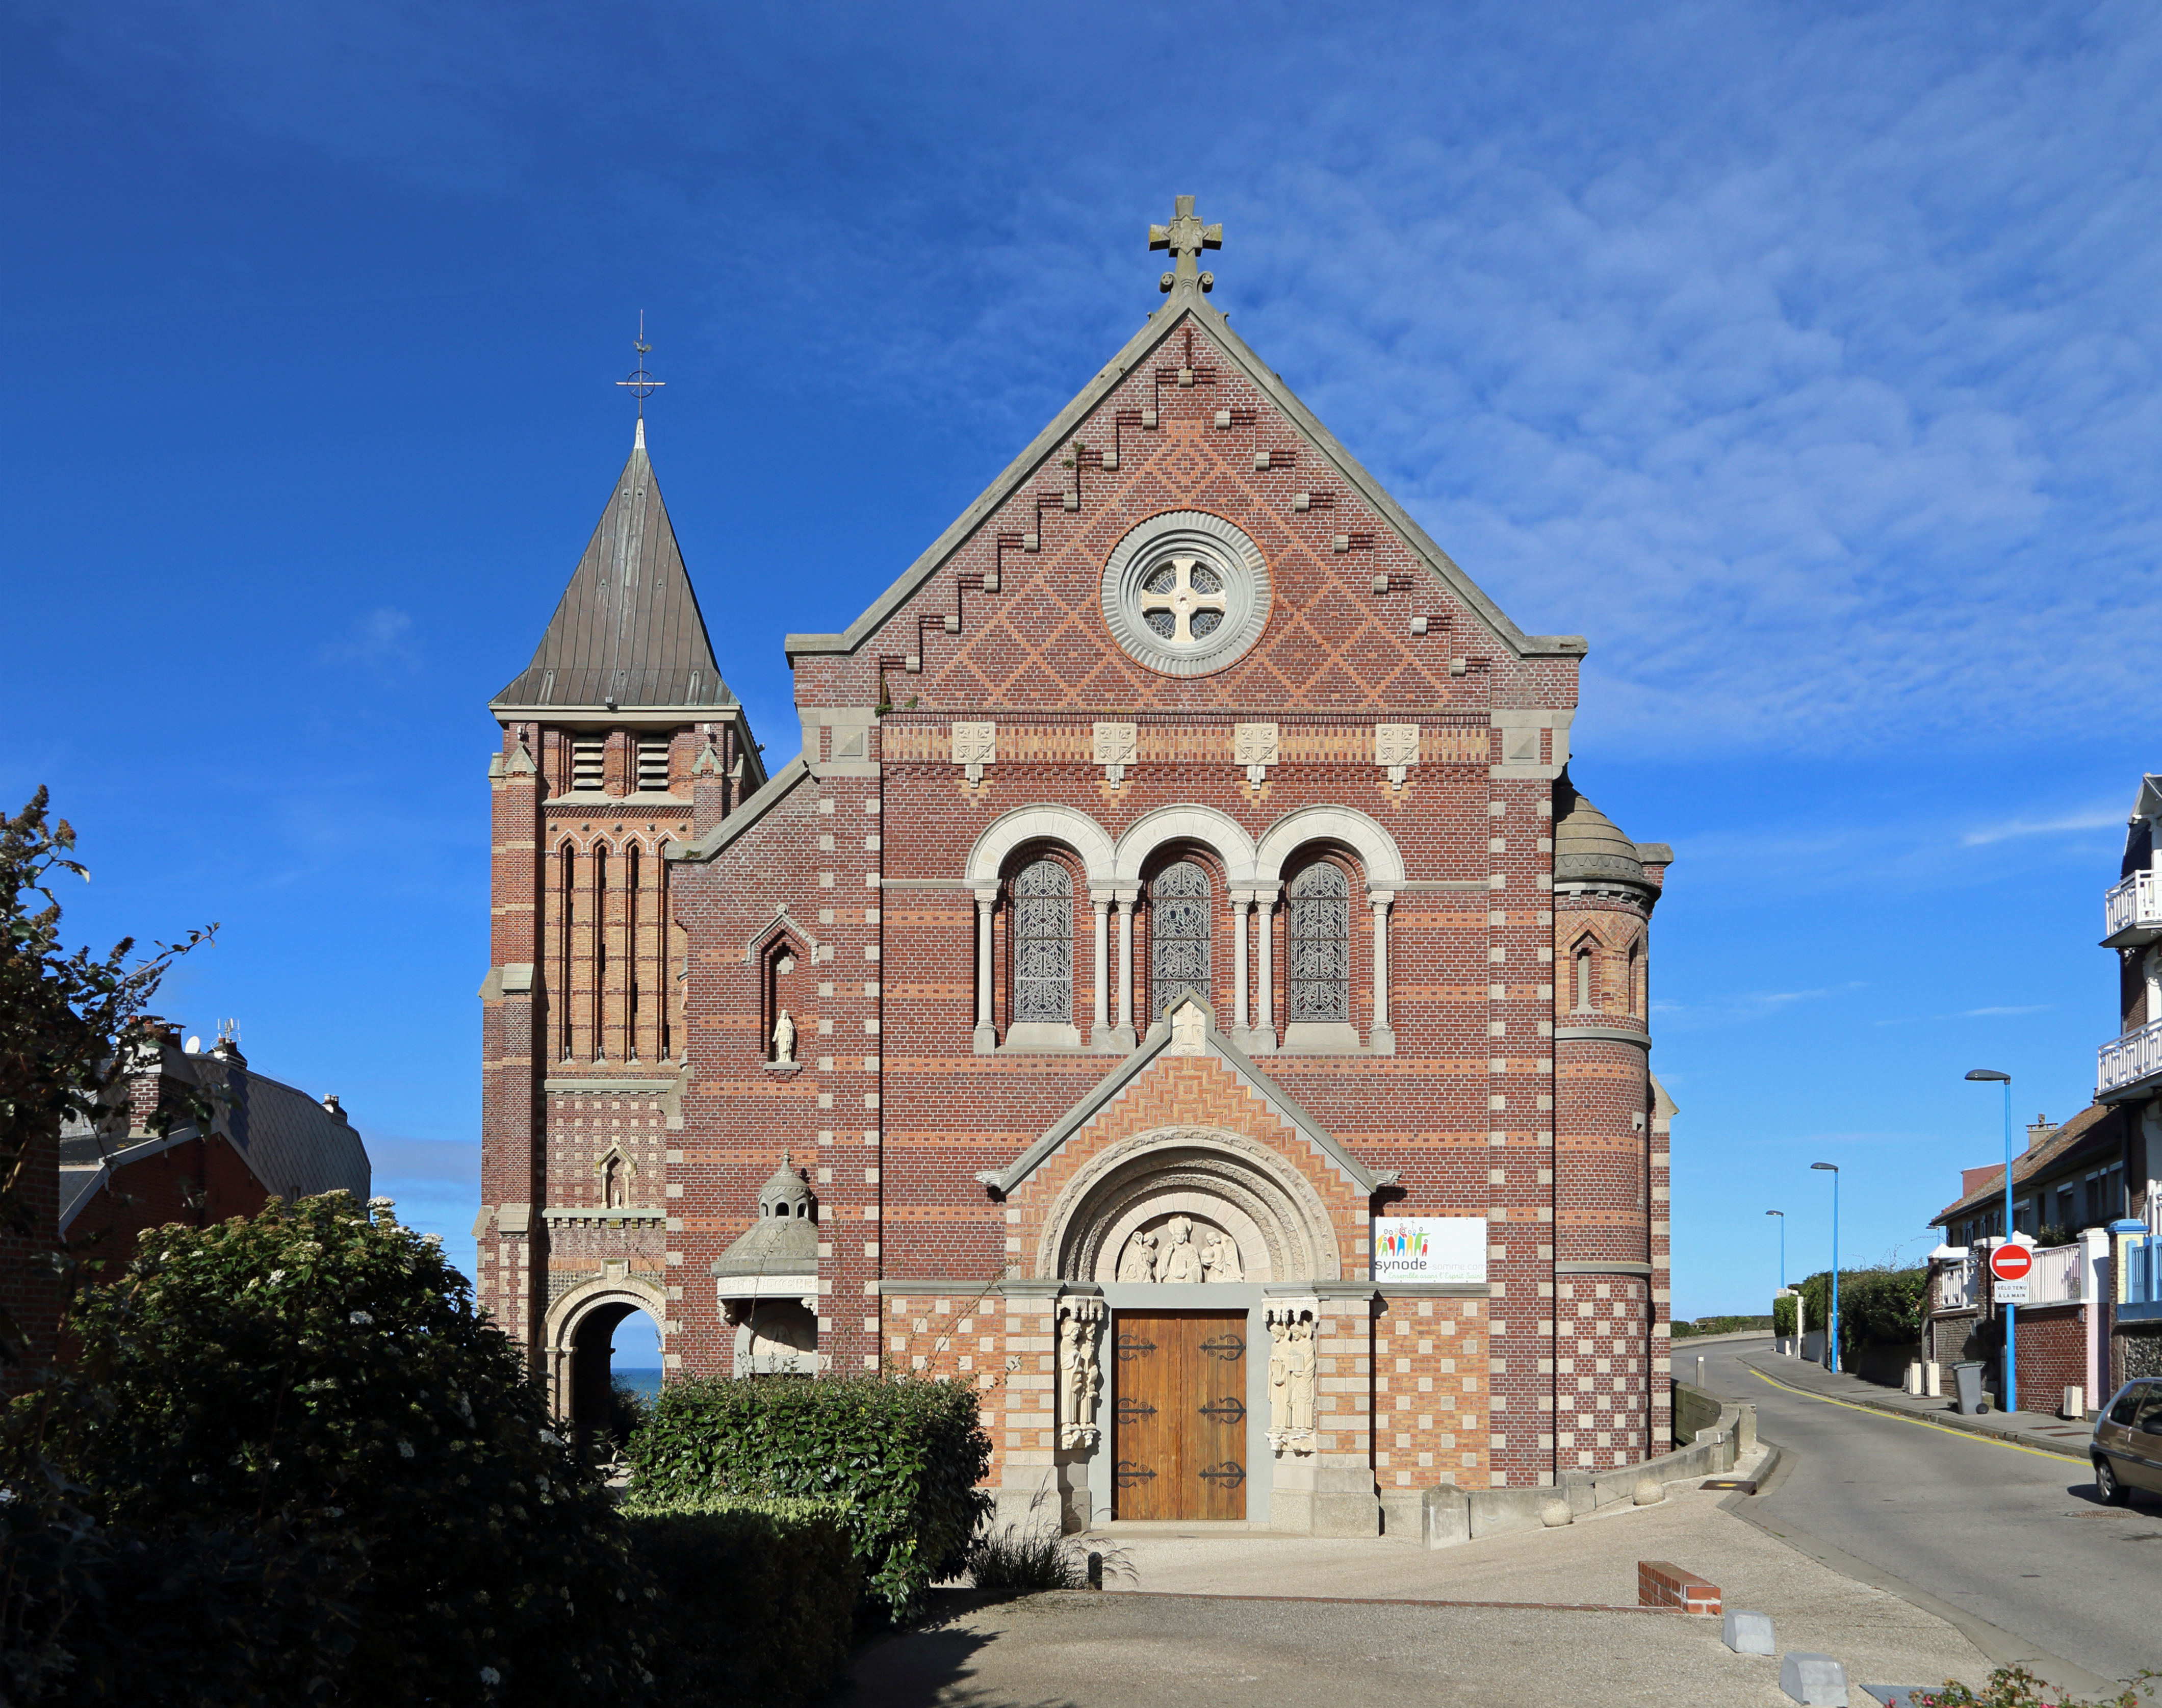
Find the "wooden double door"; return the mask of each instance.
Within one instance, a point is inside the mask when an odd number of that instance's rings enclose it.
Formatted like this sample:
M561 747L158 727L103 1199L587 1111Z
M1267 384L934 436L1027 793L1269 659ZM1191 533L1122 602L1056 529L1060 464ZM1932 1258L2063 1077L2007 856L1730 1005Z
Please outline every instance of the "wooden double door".
M1247 1317L1244 1312L1164 1312L1116 1311L1113 1327L1113 1515L1127 1519L1243 1519L1246 1514L1248 1371Z

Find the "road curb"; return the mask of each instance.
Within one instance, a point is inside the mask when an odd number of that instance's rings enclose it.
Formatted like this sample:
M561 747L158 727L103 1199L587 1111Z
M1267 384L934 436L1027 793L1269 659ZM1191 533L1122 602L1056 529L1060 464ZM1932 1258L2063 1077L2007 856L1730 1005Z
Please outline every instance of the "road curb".
M1762 1379L1787 1392L1811 1399L1846 1405L1978 1439L2016 1446L2085 1464L2089 1461L2086 1449L2069 1447L2063 1443L2019 1431L1998 1430L1977 1424L1955 1412L1924 1413L1862 1395L1832 1394L1783 1381L1747 1360L1736 1360Z
M1840 1575L1894 1596L1953 1626L1975 1644L1993 1667L2023 1666L2055 1688L2109 1700L2125 1689L2123 1682L2102 1678L1968 1612L1898 1576L1845 1551L1783 1520L1757 1509L1764 1496L1737 1494L1719 1502L1719 1507ZM1779 1470L1790 1474L1800 1456L1791 1449L1775 1448L1780 1456ZM1806 1397L1822 1397L1796 1389Z

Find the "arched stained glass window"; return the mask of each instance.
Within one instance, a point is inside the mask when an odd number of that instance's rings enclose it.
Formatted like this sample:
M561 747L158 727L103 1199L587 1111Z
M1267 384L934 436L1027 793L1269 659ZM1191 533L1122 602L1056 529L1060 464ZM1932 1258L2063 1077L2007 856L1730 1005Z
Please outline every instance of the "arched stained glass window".
M1210 883L1204 869L1190 861L1180 861L1159 874L1150 886L1150 990L1152 1019L1162 1019L1172 996L1189 985L1207 995L1210 990Z
M1068 1023L1072 1021L1073 924L1071 875L1062 864L1048 859L1035 861L1019 872L1012 885L1013 913L1012 958L1013 1022Z
M1289 1018L1292 1022L1346 1022L1350 1021L1350 907L1349 880L1341 868L1324 861L1311 865L1295 877L1291 885L1288 923Z

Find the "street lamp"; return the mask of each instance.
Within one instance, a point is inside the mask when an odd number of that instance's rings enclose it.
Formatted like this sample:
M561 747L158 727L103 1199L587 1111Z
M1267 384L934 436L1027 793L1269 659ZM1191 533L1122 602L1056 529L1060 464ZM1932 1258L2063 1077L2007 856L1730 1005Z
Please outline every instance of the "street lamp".
M1784 1211L1771 1209L1764 1213L1768 1216L1778 1218L1780 1259L1779 1263L1780 1290L1783 1293L1787 1291L1787 1284L1784 1256Z
M1966 1074L1968 1081L2002 1083L2003 1089L2003 1112L2005 1155L2004 1184L2005 1205L2003 1230L2005 1242L2010 1243L2014 1231L2012 1121L2010 1096L2010 1075L2001 1071L1977 1068ZM2004 1352L2005 1394L2004 1402L2007 1411L2015 1413L2019 1408L2016 1373L2016 1306L2008 1302L2004 1307L2005 1338Z
M1839 1282L1838 1228L1839 1167L1825 1162L1811 1164L1812 1170L1830 1172L1834 1175L1833 1193L1831 1291L1828 1324L1826 1368L1836 1374L1839 1370Z

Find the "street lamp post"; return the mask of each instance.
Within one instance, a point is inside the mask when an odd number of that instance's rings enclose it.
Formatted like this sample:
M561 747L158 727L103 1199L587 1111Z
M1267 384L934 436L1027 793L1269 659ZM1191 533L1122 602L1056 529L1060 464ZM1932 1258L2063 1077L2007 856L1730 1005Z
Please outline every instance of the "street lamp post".
M1840 1367L1839 1345L1839 1268L1838 1239L1839 1166L1824 1162L1811 1164L1812 1170L1830 1172L1833 1175L1832 1260L1830 1298L1828 1323L1826 1368L1836 1374Z
M1783 1297L1789 1293L1786 1277L1784 1251L1784 1230L1785 1217L1783 1210L1771 1209L1765 1212L1768 1217L1778 1218L1779 1238L1779 1296ZM1794 1340L1799 1354L1801 1325L1798 1313L1795 1326L1798 1330ZM1776 1299L1774 1329L1776 1334Z
M2003 1239L2010 1244L2014 1230L2012 1124L2009 1074L1998 1070L1978 1068L1966 1073L1968 1081L2001 1083L2003 1088L2003 1116L2005 1154ZM2004 1306L2004 1403L2007 1412L2016 1413L2019 1407L2016 1371L2016 1306L2008 1302Z

